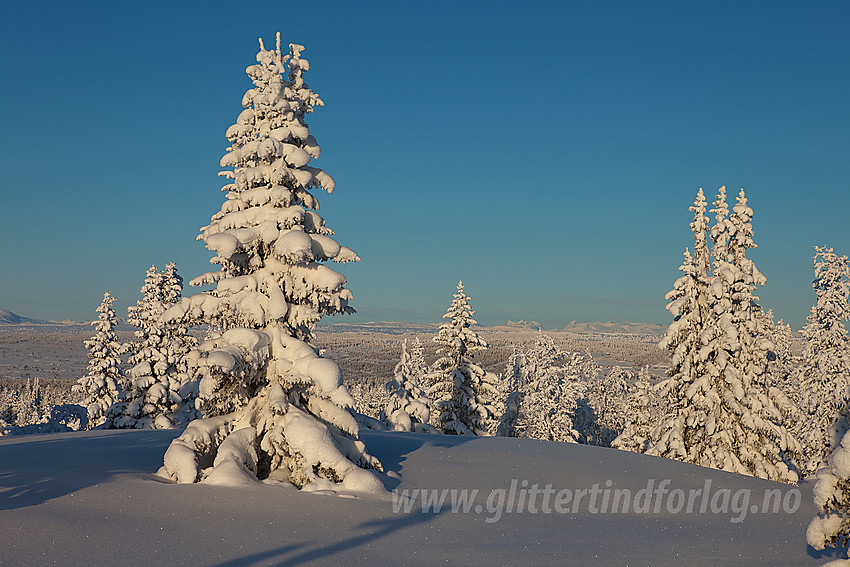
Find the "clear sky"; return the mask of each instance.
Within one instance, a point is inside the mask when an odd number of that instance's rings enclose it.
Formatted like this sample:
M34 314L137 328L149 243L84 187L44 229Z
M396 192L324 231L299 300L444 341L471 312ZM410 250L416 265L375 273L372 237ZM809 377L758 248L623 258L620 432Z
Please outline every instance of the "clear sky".
M318 162L338 183L333 195L318 194L327 223L364 261L340 267L354 294L355 320L440 321L461 278L481 324L533 318L549 329L576 320L669 322L663 297L677 276L683 248L692 245L689 207L702 186L710 202L721 184L733 195L743 186L754 210L756 250L750 255L769 281L759 292L762 304L799 329L812 303L812 246L823 244L850 255L850 50L849 2L515 2L223 1L69 2L8 0L0 24L2 200L0 207L0 308L42 319L92 319L106 289L119 298L119 313L138 298L147 267L175 261L186 281L209 269L210 252L194 238L223 202L218 163L228 144L223 132L237 117L260 37L304 44L311 69L305 78L327 104L310 117L310 130L324 150Z

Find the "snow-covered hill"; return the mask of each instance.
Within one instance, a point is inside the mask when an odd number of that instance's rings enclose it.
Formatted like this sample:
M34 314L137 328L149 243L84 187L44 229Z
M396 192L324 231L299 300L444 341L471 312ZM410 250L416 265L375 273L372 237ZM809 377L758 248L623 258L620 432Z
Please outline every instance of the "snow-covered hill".
M830 556L817 556L805 543L805 527L814 513L810 484L793 487L646 456L588 446L503 438L462 438L434 435L364 432L362 437L387 470L387 488L413 496L414 489L446 490L446 505L438 512L423 513L420 492L410 502L410 512L395 511L391 493L352 498L307 494L290 488L260 484L246 488L170 484L153 476L175 431L102 431L0 439L0 566L199 565L225 567L317 565L567 565L802 566L823 564ZM478 491L467 512L451 511L452 490ZM621 513L626 490L631 491L630 512ZM708 497L693 493L709 487ZM765 511L763 501L767 490L770 503ZM618 513L611 513L618 493Z

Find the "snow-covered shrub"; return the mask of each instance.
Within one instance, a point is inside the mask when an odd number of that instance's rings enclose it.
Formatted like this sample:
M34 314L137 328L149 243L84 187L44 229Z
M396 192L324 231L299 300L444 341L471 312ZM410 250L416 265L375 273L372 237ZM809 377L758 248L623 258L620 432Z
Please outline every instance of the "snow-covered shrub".
M162 319L209 325L218 330L188 355L190 371L200 376L198 404L207 417L193 421L167 450L160 474L180 482L239 483L256 482L258 478L289 482L304 489L381 489L380 481L368 468L380 469L380 463L366 452L364 444L357 438L358 426L349 409L354 404L336 363L320 356L311 342L315 324L323 315L353 312L345 277L325 264L328 259L341 263L360 260L353 251L337 242L317 211L320 205L309 189L334 190L334 179L308 162L319 157L320 147L308 131L305 116L323 103L302 79L309 63L300 56L304 46L290 44L288 52L281 52L279 33L275 50L266 50L261 39L257 62L246 70L254 85L243 97L243 112L225 134L232 144L220 163L228 180L226 201L198 237L216 254L211 261L221 269L196 278L191 284L215 284L215 289L182 300L164 312Z
M95 335L84 343L89 352L88 373L73 386L73 391L82 396L82 405L87 408L87 429L105 425L110 412L121 411L112 406L120 405L124 395L124 379L121 369L121 353L123 348L116 334L117 318L112 306L114 299L109 292L105 292L102 304L96 309L99 314L98 320L92 323L96 330Z
M437 353L443 355L432 365L428 378L430 385L427 394L433 401L435 411L434 422L443 433L458 435L489 435L494 431L501 413L498 403L498 376L486 371L471 360L475 352L487 349L489 345L470 327L478 322L471 318L475 312L469 307L469 299L464 292L463 283L459 282L452 303L443 317L449 320L441 324L437 335L433 339L439 346Z
M714 208L716 222L711 231L713 263L710 270L706 205L701 189L691 210L695 213L691 227L696 241L693 258L686 249L681 276L666 297L669 301L667 307L674 319L661 343L672 355L672 365L661 387L668 407L667 415L652 433L653 442L647 453L732 472L792 483L799 479L790 461L798 450L798 443L781 424L781 410L776 406L782 392L767 383L768 352L774 347L766 335L762 311L752 290L767 281L746 255L747 250L755 247L752 237L752 213L742 189L731 215L726 202L725 187L721 187Z
M121 428L169 428L177 424L182 424L198 417L195 405L197 383L192 381L188 371L186 357L197 341L190 335L186 324L178 319L163 320L162 315L166 309L179 301L182 295L182 279L177 273L175 264L170 262L162 272L152 265L147 272L145 282L141 290L143 297L135 305L128 308L128 322L139 329L134 333L138 341L125 345L125 350L131 353L128 362L132 367L127 373L126 403L115 407L119 410L108 418L109 426Z
M850 399L850 342L844 322L850 318L850 306L847 301L850 294L850 269L847 256L838 256L832 248L815 247L814 266L815 277L812 285L816 295L816 303L812 308L802 333L805 339L801 363L795 375L800 394L800 413L798 433L803 449L802 468L808 473L814 472L836 446L848 427L848 403Z
M380 418L391 430L400 431L432 431L430 424L430 409L431 401L422 389L422 383L426 374L426 368L422 346L418 338L414 338L409 353L407 349L407 340L403 340L400 360L394 370L394 377L386 385L389 396L389 401L381 411Z

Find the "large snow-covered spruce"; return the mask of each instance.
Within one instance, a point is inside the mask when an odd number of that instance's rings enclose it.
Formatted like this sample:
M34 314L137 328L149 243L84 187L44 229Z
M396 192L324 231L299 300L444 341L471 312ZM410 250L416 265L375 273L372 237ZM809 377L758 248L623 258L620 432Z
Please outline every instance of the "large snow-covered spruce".
M348 408L354 404L335 362L321 357L310 343L315 323L325 314L353 312L345 277L323 263L328 260L344 263L359 260L356 254L337 242L317 211L319 204L310 189L334 190L334 182L328 174L308 164L321 153L315 138L309 134L304 117L323 102L302 79L309 63L300 56L304 46L290 44L288 54L281 51L279 33L275 49L266 50L261 39L257 62L246 70L255 85L243 96L243 112L225 134L232 143L221 163L230 182L223 187L227 201L198 236L217 255L210 261L221 269L196 278L191 284L216 284L214 290L187 298L165 311L163 318L208 324L215 330L190 356L190 366L200 378L198 403L207 417L193 421L169 447L160 473L179 482L248 483L263 479L287 482L308 490L380 490L382 485L371 469L382 468L357 438L358 427Z
M746 256L746 250L754 247L751 222L752 214L742 190L731 215L726 202L725 187L721 187L714 208L716 222L711 231L713 265L709 274L706 205L701 189L691 210L696 214L691 225L695 240L694 257L687 252L681 269L686 274L677 280L667 298L670 302L667 308L675 317L661 345L672 353L672 365L661 388L666 396L669 413L654 430L648 453L676 459L726 471L786 482L796 482L798 475L789 461L798 451L798 443L781 424L782 414L777 405L783 394L769 382L766 372L768 350L772 347L763 324L764 317L753 293L755 286L764 284L765 279Z
M478 322L471 318L475 312L469 307L469 299L464 292L463 283L459 282L452 303L443 317L449 320L441 324L437 335L432 339L439 345L437 352L443 354L432 366L429 378L431 385L428 392L433 401L436 412L434 421L443 433L458 435L487 435L495 432L499 418L498 403L499 393L497 387L498 377L472 362L471 358L476 351L485 350L489 345L470 327Z
M806 341L802 356L802 363L798 369L795 377L801 393L800 400L801 412L799 433L804 455L803 466L812 473L837 446L840 439L849 426L848 403L850 399L850 340L843 322L850 319L850 306L847 301L850 296L850 268L847 256L838 256L831 247L815 247L814 268L815 277L812 286L816 294L816 303L812 308L802 333Z
M121 355L122 347L116 334L117 318L112 305L115 299L109 292L105 292L101 305L97 308L98 320L92 323L96 330L94 336L84 343L89 353L88 372L72 388L75 393L82 394L82 404L87 410L88 419L86 428L91 429L105 424L112 408L124 398L124 378L121 371Z

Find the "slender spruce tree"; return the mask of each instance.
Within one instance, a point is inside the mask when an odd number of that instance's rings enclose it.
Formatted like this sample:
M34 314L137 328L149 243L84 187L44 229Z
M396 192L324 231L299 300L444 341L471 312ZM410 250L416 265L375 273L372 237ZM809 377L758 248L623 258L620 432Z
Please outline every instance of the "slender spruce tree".
M839 441L850 425L848 407L850 400L850 342L845 324L850 317L850 268L847 256L838 256L832 248L815 246L813 288L816 295L816 302L812 308L802 333L805 340L801 363L796 372L797 382L799 386L801 415L799 421L799 435L803 448L803 465L807 473L813 473L838 446Z
M477 323L472 317L474 313L469 304L469 297L465 294L463 284L459 281L453 301L443 317L448 320L440 325L439 333L432 339L439 345L437 352L442 355L432 366L429 379L432 384L428 392L435 405L438 426L443 433L458 435L489 435L495 430L500 414L498 407L498 378L471 361L474 353L487 349L489 345L470 327Z
M125 380L121 367L121 355L123 348L116 334L117 318L113 307L114 299L109 292L105 292L101 305L97 309L98 319L92 323L96 331L93 337L84 343L89 353L88 372L71 389L82 396L81 404L87 409L87 429L108 425L107 420L116 405L122 403L125 391Z

